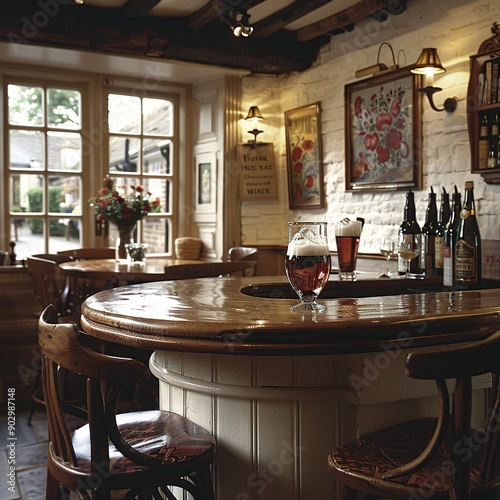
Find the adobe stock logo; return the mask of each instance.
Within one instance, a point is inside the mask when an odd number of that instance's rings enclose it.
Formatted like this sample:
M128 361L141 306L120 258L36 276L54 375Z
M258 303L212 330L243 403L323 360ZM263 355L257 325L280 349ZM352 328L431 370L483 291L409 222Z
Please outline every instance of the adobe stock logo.
M61 5L66 5L71 4L71 0L39 0L37 3L39 9L29 16L22 16L20 20L21 24L20 35L10 32L7 37L10 43L14 44L27 44L36 37L40 30L48 24L50 20L54 18L59 14ZM18 48L14 50L19 50Z

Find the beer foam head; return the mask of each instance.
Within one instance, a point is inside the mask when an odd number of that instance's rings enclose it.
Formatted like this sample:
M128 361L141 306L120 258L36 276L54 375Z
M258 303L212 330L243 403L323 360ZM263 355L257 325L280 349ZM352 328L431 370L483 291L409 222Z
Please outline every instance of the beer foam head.
M356 237L360 237L362 228L362 224L361 221L353 221L347 218L340 221L335 227L335 235L337 236Z
M297 233L290 242L288 246L287 253L288 256L304 256L327 255L329 254L329 248L325 237L316 234L309 229L303 229Z

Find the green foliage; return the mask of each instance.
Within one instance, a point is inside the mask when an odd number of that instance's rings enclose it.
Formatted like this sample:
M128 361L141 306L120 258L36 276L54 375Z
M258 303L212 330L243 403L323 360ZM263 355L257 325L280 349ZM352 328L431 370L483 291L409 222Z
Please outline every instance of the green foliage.
M29 203L29 212L43 213L43 192L42 188L33 188L27 192ZM51 186L49 189L49 212L59 212L62 199L61 188L56 186ZM56 220L50 220L49 223L51 236L61 236L65 234L65 226ZM43 234L43 221L38 219L29 219L29 225L33 234Z

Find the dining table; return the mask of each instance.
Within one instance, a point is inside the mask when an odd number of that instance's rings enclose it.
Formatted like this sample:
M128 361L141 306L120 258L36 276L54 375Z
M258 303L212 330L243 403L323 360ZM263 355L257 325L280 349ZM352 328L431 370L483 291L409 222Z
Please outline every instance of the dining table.
M68 261L60 264L59 268L62 274L69 277L104 281L120 286L132 283L155 281L165 279L166 268L170 278L176 279L175 270L189 266L197 266L211 264L221 267L221 274L241 271L254 265L255 261L229 261L196 259L184 259L157 257L147 257L143 264L125 263L119 262L114 259L84 259Z
M438 411L433 382L410 379L404 376L404 364L407 353L421 349L445 349L454 344L483 339L500 329L500 282L488 282L480 289L460 290L443 287L439 279L377 279L368 275L353 282L341 282L334 274L318 299L327 309L320 313L290 311L298 299L284 276L223 277L173 281L160 281L120 287L97 293L84 301L81 312L81 327L87 334L102 340L153 351L149 361L151 371L159 380L159 403L161 408L185 415L212 432L217 439L217 455L213 472L217 499L259 500L284 499L307 500L329 500L339 498L338 487L328 475L326 466L328 451L341 443L409 418L433 415ZM475 380L474 390L481 402L491 382L486 376ZM481 422L485 412L484 404L477 404L473 418Z

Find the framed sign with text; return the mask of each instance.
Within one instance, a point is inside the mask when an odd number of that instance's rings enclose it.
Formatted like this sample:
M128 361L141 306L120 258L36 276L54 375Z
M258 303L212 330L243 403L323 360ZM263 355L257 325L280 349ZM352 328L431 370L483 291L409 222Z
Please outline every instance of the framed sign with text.
M238 145L238 157L237 157L239 172L240 199L243 201L248 201L274 199L278 198L274 156L274 148L272 143L250 143Z

